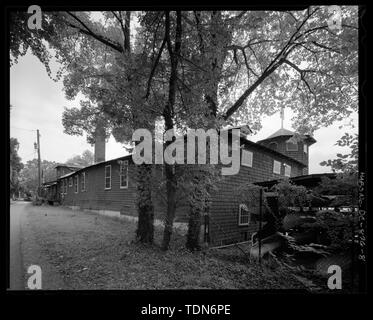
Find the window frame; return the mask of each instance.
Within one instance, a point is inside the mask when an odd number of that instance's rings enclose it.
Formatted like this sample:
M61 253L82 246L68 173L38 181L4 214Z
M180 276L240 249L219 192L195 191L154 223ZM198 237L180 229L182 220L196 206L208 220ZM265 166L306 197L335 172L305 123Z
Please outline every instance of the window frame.
M110 190L112 186L112 172L111 165L106 165L104 168L104 189L106 190ZM110 187L107 187L107 183L106 182L109 177L110 181ZM107 170L105 169L110 168L110 174L111 175L107 176Z
M66 194L64 192L65 188L64 184L64 180L62 178L61 183L61 193L60 191L61 195L62 195Z
M298 151L299 149L298 143L285 142L287 143L285 143L286 145L286 151ZM289 149L289 145L294 145L297 147L294 149Z
M79 177L80 176L76 175L74 177L75 182L74 180L74 193L78 193L79 191Z
M308 146L305 142L303 145L303 152L306 154L308 154Z
M243 203L239 204L238 221L238 225L241 226L249 226L250 222L250 219L251 215L249 210L246 204L241 204ZM242 216L243 218L242 212L244 209L247 213L247 222L242 222Z
M289 177L291 177L291 165L287 164L284 163L284 176ZM286 174L286 169L289 168L289 175Z
M129 182L128 171L129 165L128 160L123 160L125 161L121 161L119 167L119 183L120 189L127 189L128 187ZM125 175L122 175L122 167L124 167L125 165L126 169ZM123 177L125 176L126 185L124 187L122 184L123 180L122 177Z
M253 152L248 150L243 149L242 152L241 165L248 167L253 167ZM242 160L244 160L244 154L245 152L248 156L249 154L251 155L250 159L250 163L246 163Z
M86 191L86 172L82 172L81 177L82 175L81 184L81 191L84 192ZM84 189L83 187L84 184Z
M281 167L282 163L281 162L277 160L273 160L273 173L276 174L281 175ZM275 172L275 164L277 163L279 164L278 168L279 166L279 172Z
M73 179L71 176L69 179L69 187L72 187L73 185Z

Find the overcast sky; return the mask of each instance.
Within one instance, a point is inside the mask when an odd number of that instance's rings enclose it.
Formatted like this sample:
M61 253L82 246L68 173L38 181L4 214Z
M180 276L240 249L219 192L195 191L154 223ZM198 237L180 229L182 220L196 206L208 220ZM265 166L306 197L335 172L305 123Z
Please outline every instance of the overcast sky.
M13 107L10 112L10 136L17 138L20 144L19 153L23 163L36 157L34 146L36 139L36 129L40 130L41 159L62 163L73 156L81 153L87 149L93 151L93 147L88 144L85 137L71 136L63 133L62 116L65 107L79 106L79 98L74 101L67 100L64 95L62 81L56 83L48 77L45 68L36 57L28 53L24 57L20 58L18 63L10 69L10 102ZM314 173L331 172L328 168L318 165L321 161L335 158L337 153L344 153L346 149L333 145L345 132L357 132L357 114L353 114L355 129L346 126L341 129L337 128L348 123L349 119L336 123L331 126L317 130L313 136L317 141L309 150L310 159L309 172ZM266 138L281 127L279 112L271 117L265 117L262 122L263 126L262 130L250 138L254 142ZM127 154L121 144L115 142L114 138L110 137L106 147L106 161ZM285 115L284 128L292 130L291 123L291 110L285 108Z

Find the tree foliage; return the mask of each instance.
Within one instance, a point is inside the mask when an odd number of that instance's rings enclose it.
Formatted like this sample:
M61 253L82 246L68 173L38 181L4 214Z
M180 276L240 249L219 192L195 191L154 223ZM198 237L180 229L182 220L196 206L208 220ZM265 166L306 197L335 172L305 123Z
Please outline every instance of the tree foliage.
M19 147L19 143L17 139L12 137L10 139L10 146L9 144L10 152L10 192L12 193L17 192L20 188L20 171L22 170L23 166L21 159L18 154Z
M34 159L26 162L23 168L20 173L21 185L24 191L28 192L33 191L31 192L36 192L38 185L38 159ZM56 180L56 173L55 168L57 165L57 163L53 161L41 160L41 169L43 173L44 180L45 182L52 181Z
M68 159L65 163L65 164L70 165L76 165L84 167L92 165L94 162L94 155L90 150L86 150L81 154L83 155L76 155Z
M343 147L349 147L350 150L349 153L345 154L338 153L336 159L324 161L319 164L322 166L332 167L331 168L333 172L346 173L353 173L358 171L358 157L359 153L358 144L358 134L353 135L346 133L334 144Z

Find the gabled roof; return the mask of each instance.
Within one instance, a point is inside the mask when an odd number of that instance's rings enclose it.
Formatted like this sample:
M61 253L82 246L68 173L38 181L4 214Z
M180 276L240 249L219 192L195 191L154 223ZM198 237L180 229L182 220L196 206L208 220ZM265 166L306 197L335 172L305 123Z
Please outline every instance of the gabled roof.
M121 160L128 160L132 158L132 155L128 155L124 156L109 160L98 162L91 165L85 167L81 167L75 171L71 172L59 177L58 180L80 173L89 168L113 162Z
M258 143L263 142L263 141L272 139L278 137L283 137L292 136L296 133L287 129L281 128L265 139L263 139L256 142ZM317 141L310 135L304 135L304 136L310 143L311 144L315 143Z
M74 171L66 174L59 177L58 179L62 179L68 177L72 175L76 172L79 171L79 170L75 171Z
M274 138L280 136L293 136L294 134L295 133L291 131L283 128L282 128L278 130L274 133L265 139L269 139Z
M297 185L301 185L309 187L313 187L317 185L321 182L322 178L324 177L332 179L336 178L336 174L334 173L320 173L316 174L312 174L299 176L292 177L288 179ZM276 184L281 180L284 178L280 178L278 179L270 180L266 181L262 181L254 182L254 184L269 188Z
M82 166L74 165L63 164L59 164L54 167L56 168L61 167L65 167L75 169L79 169L83 168Z
M53 181L44 182L42 185L43 187L47 187L57 184L57 180L53 180Z

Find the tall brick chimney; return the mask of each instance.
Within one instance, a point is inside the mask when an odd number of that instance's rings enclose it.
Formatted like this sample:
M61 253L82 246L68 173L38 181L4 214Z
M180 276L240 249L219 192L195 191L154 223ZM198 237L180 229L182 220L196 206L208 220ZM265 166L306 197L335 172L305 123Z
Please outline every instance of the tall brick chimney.
M105 152L106 134L105 129L102 124L98 124L96 128L95 136L94 155L94 162L96 163L100 162L105 161Z

